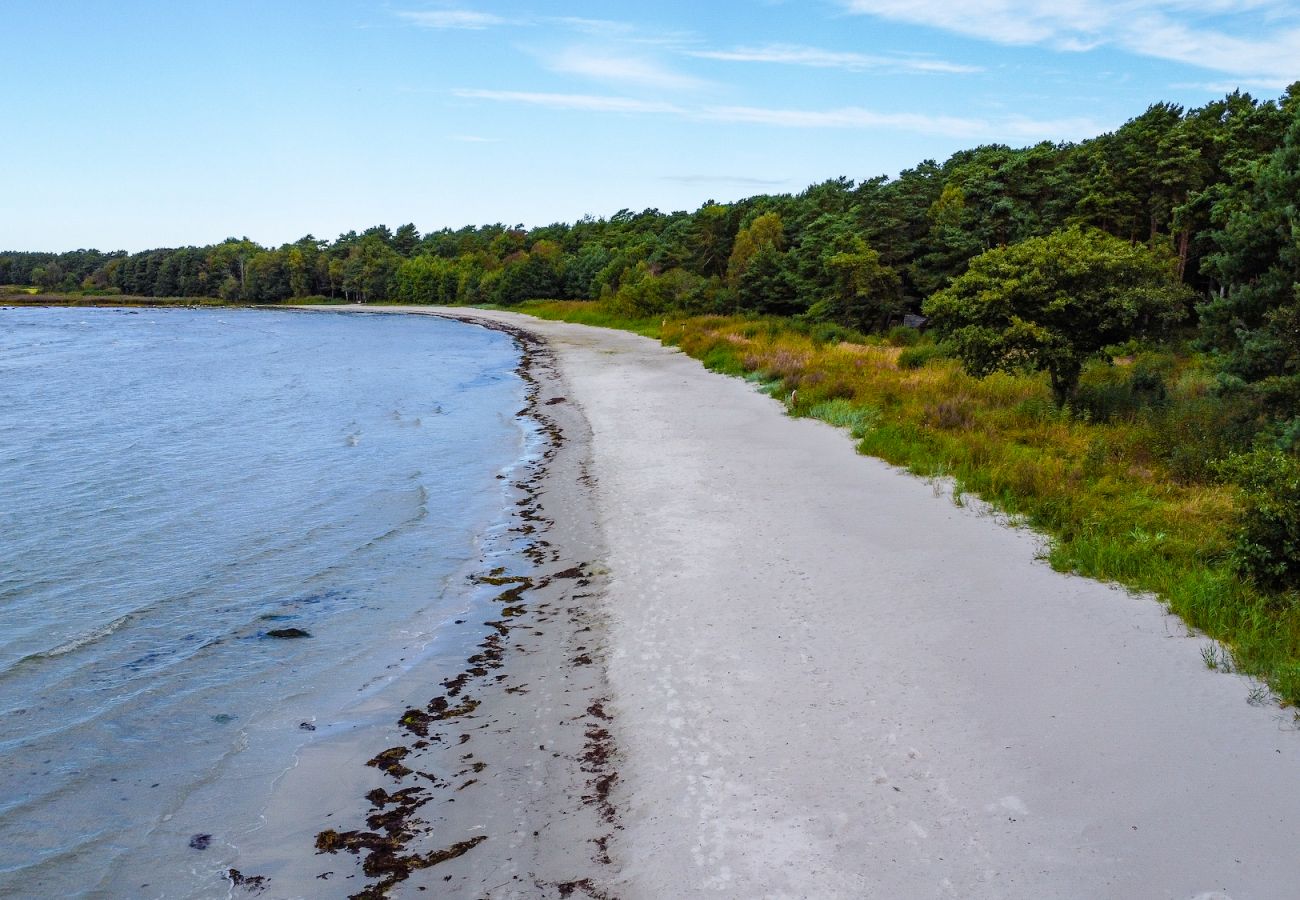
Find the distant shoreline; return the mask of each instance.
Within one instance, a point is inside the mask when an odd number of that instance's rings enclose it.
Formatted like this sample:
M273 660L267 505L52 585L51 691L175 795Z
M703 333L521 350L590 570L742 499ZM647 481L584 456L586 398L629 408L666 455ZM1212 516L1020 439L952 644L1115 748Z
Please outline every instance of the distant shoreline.
M177 297L158 297L135 295L90 295L55 293L0 293L0 307L174 307L179 308L202 307L248 307L247 303L230 303L219 298Z

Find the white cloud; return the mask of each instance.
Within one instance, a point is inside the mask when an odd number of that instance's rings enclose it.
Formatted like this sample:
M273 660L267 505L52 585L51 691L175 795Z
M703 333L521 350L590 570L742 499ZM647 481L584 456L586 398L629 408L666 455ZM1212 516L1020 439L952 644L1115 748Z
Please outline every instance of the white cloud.
M570 48L544 61L545 66L552 71L595 79L599 81L621 83L672 90L691 90L699 88L707 84L703 80L674 71L651 59L579 48Z
M409 23L424 28L443 30L479 30L504 26L548 26L608 41L664 47L681 47L697 42L698 38L689 31L656 29L624 21L566 16L552 16L540 15L507 17L496 14L467 9L444 9L423 11L395 11L395 15Z
M1003 44L1046 45L1066 52L1080 52L1108 45L1145 56L1191 65L1281 87L1300 77L1300 10L1291 0L839 0L846 11L936 28Z
M576 17L550 17L546 21L559 25L579 33L607 40L615 40L625 43L673 47L688 45L697 41L697 37L690 31L657 29L622 21Z
M433 11L398 11L397 16L415 25L426 28L445 30L455 29L462 30L481 30L492 27L512 24L516 23L497 15L469 10L437 10Z
M983 71L978 67L958 64L922 57L877 56L853 52L833 51L820 48L787 44L769 44L755 47L739 47L729 50L708 50L688 51L687 56L725 61L788 64L819 68L833 68L851 71L863 71L871 69L889 69L897 71L947 73L959 74Z
M450 140L457 142L468 143L495 143L500 142L501 138L495 138L472 135L457 134L450 136Z
M825 110L789 109L746 106L714 106L700 110L696 117L710 121L753 124L792 128L852 128L865 129L876 128L961 137L976 137L986 131L986 125L979 120L908 113L882 113L859 107L847 107Z
M670 103L615 96L512 91L471 89L452 90L453 95L466 99L477 99L537 106L554 109L614 113L683 113L682 108Z
M1107 126L1082 118L1039 120L1016 116L996 121L981 119L906 113L886 113L859 107L846 107L831 109L800 109L747 106L715 106L689 107L671 103L608 95L569 94L458 88L451 93L459 98L536 106L559 110L600 113L668 115L691 121L805 129L855 129L911 132L970 140L1013 142L1078 139L1105 132Z

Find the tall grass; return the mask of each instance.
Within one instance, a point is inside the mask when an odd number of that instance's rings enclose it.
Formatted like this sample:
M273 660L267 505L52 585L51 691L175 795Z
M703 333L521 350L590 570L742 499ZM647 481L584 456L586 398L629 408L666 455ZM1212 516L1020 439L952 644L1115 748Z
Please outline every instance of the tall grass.
M1205 399L1205 381L1192 360L1170 359L1147 363L1159 376L1121 380L1109 366L1086 376L1081 391L1088 408L1057 409L1044 377L1000 374L976 380L930 345L913 341L818 340L807 327L785 320L712 316L622 321L591 303L535 303L521 308L532 315L630 329L675 345L716 371L745 375L786 401L790 415L815 417L849 430L860 451L926 476L953 477L958 491L972 493L1052 537L1048 560L1057 570L1110 581L1158 596L1187 623L1231 647L1236 669L1267 681L1284 702L1300 703L1300 607L1259 591L1235 575L1228 558L1241 509L1239 491L1210 477L1212 459L1231 445L1231 411Z

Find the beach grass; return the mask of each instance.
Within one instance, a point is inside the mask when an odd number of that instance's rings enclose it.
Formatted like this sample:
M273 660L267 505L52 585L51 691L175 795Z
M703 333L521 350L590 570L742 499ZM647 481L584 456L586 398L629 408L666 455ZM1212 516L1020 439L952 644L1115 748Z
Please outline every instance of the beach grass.
M1186 623L1225 645L1233 670L1264 680L1285 704L1300 704L1300 607L1293 596L1265 593L1237 575L1229 559L1243 505L1238 489L1213 477L1212 457L1223 452L1219 409L1205 401L1208 379L1193 357L1161 359L1169 394L1158 406L1124 405L1117 386L1133 359L1087 372L1080 393L1088 409L1057 408L1044 376L1000 374L977 380L926 341L865 338L860 341L823 340L806 324L787 319L710 316L626 319L589 302L533 302L519 309L533 316L631 330L678 347L714 371L746 377L784 403L790 416L817 418L849 431L859 450L925 477L950 478L956 498L969 493L1051 538L1045 558L1056 570L1111 582L1157 596Z
M628 331L659 340L663 327L669 320L656 317L646 318L633 318L608 310L600 304L589 301L532 301L508 309L528 314L538 318L571 322L593 326Z

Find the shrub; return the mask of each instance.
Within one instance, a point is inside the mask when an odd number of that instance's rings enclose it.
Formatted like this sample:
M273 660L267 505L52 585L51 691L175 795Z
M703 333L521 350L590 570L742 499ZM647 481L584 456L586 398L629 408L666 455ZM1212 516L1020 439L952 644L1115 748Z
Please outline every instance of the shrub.
M1164 404L1168 400L1167 380L1172 376L1174 369L1174 355L1167 353L1145 352L1138 355L1134 361L1129 376L1129 383L1135 403L1139 406L1156 406Z
M815 345L836 344L846 342L863 344L867 337L857 330L833 323L827 322L814 323L807 332Z
M1241 486L1245 501L1240 527L1232 554L1232 561L1238 572L1262 588L1279 592L1296 588L1300 583L1300 459L1270 448L1232 456L1220 466L1223 473Z
M961 430L968 429L973 425L974 421L970 398L964 394L944 398L926 406L922 414L922 421L929 426L944 430Z
M914 346L922 340L922 333L915 328L900 325L892 328L885 334L885 339L891 346L902 347L909 347Z
M1150 432L1149 446L1157 455L1165 460L1174 479L1182 484L1210 482L1220 474L1216 464L1233 453L1247 448L1256 429L1250 405L1242 399L1212 396L1190 398L1164 408L1149 410L1147 421Z
M1126 369L1112 365L1108 362L1094 361L1085 365L1079 384L1071 404L1075 412L1082 414L1090 421L1106 422L1132 415L1137 410L1137 405Z
M933 359L946 358L950 355L942 344L923 343L903 349L897 360L899 367L905 369L914 369L921 368Z

